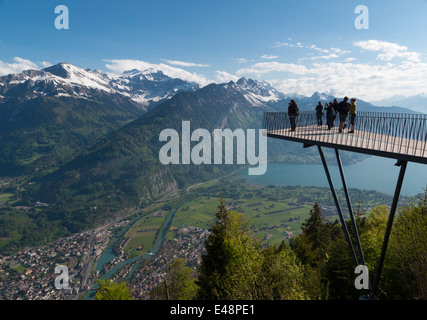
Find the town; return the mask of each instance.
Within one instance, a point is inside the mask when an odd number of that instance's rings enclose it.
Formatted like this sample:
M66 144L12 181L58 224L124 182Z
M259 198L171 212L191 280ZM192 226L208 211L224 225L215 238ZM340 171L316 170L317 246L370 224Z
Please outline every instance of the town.
M120 249L120 255L104 266L101 274L94 271L94 267L103 252L114 238L113 233L130 222L126 220L124 221L60 239L49 245L25 249L10 256L0 256L0 300L68 300L85 299L86 295L93 289L99 276L110 270L115 266L126 259L126 254ZM196 268L200 262L200 258L204 248L204 240L207 235L208 230L192 227L187 227L180 231L181 236L176 239L165 239L159 252L154 257L137 260L122 267L109 279L115 281L128 280L134 299L148 299L150 291L162 282L167 263L179 258L184 258L192 268ZM67 266L69 273L69 284L68 289L55 289L55 278L59 275L54 272L57 265Z

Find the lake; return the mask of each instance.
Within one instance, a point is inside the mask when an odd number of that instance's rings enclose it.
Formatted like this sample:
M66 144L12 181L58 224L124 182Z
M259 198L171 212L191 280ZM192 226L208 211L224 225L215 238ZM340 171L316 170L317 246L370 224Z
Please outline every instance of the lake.
M380 157L371 156L356 164L350 165L344 165L344 172L346 179L348 188L356 188L362 190L374 190L388 194L394 194L394 192L400 168L395 166L396 160ZM269 163L265 174L261 176L248 176L248 170L243 170L238 174L238 178L244 178L248 184L264 186L270 185L283 186L289 185L294 186L308 186L329 187L329 185L322 164L297 164ZM427 183L427 165L420 164L409 162L407 168L405 178L403 183L401 195L412 196L423 193ZM329 161L328 165L334 184L336 190L341 189L342 185L338 167L336 161Z

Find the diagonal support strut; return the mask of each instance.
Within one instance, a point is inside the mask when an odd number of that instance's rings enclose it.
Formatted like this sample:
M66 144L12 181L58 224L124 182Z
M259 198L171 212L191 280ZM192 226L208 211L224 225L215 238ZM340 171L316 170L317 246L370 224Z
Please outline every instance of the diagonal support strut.
M351 239L346 225L338 199L332 180L329 171L324 155L322 149L319 145L317 145L318 149L322 162L328 181L338 213L342 226L344 233L350 249L352 258L355 266L359 266L357 259Z
M345 195L349 213L351 219L353 230L361 261L362 265L366 265L366 264L362 248L358 230L353 211L350 199L346 181L342 164L338 149L335 149L336 156L339 169L341 177L343 188Z
M399 160L395 166L400 166L400 170L398 180L396 186L393 200L385 233L384 238L383 244L380 257L378 264L375 280L372 291L372 295L374 296L377 294L379 281L380 281L381 274L386 252L391 231L395 214L397 207L402 185L406 170L407 166L407 161Z

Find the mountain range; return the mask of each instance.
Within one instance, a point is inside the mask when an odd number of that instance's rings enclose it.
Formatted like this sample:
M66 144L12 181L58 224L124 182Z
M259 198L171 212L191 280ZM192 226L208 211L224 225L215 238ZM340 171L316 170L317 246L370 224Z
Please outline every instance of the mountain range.
M159 70L149 69L141 71L136 69L127 71L120 75L107 74L98 70L84 69L65 62L60 63L40 70L28 70L18 74L12 74L0 77L0 104L13 100L21 102L39 97L71 97L81 99L96 100L103 95L111 96L119 95L132 101L142 110L147 110L151 106L169 98L181 91L193 91L200 88L199 84L169 77Z
M12 74L0 77L0 175L21 174L29 174L42 169L63 164L82 148L96 141L103 136L136 119L151 108L181 91L193 91L199 88L198 84L168 77L160 71L151 69L143 71L132 70L117 76L108 75L98 71L86 70L67 63L60 63L41 70L28 70L18 74Z
M404 96L400 95L394 96L393 97L371 102L377 105L388 106L399 106L413 110L417 111L422 112L426 110L427 102L427 95L425 94L417 94L419 95L411 96Z
M59 224L70 231L78 231L98 224L112 217L123 209L147 204L168 193L183 189L192 184L218 178L246 165L162 165L159 160L159 151L162 145L159 139L160 132L167 128L181 132L183 121L190 121L192 129L203 128L211 132L215 129L261 129L263 111L287 110L288 101L292 98L280 92L266 82L243 78L238 81L204 86L168 76L159 70L152 69L127 71L120 75L109 75L96 70L83 69L64 62L41 70L30 70L17 74L0 77L0 177L24 175L33 181L22 196L22 205L38 200L51 205L43 210L45 219ZM308 162L318 158L314 151L289 142L268 140L269 160ZM295 97L301 110L313 110L318 101L329 102L335 97L315 92L311 97ZM362 110L390 112L412 112L406 108L381 108L359 100L358 107ZM355 156L343 155L343 162Z

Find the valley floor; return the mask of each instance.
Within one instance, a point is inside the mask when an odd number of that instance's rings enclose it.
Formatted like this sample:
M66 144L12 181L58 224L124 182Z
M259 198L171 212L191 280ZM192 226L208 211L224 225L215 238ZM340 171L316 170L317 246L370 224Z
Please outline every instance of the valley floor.
M184 258L189 266L196 269L200 263L204 248L204 241L213 223L221 195L229 209L243 214L252 224L256 233L262 240L272 244L287 240L300 233L300 227L307 217L315 202L319 203L326 218L337 219L329 189L313 187L266 187L250 186L240 180L229 178L196 185L167 201L154 204L147 208L129 211L126 218L93 230L62 238L47 246L28 248L10 256L0 256L0 299L12 300L21 299L62 299L67 300L92 298L97 279L126 280L131 287L133 296L137 299L148 299L149 292L162 281L165 265L179 258ZM391 203L391 197L368 191L350 190L353 199L359 199L359 206L355 207L361 214L378 205ZM57 265L67 266L69 273L69 289L56 289L54 283L58 275L54 271ZM153 250L157 243L160 247Z

